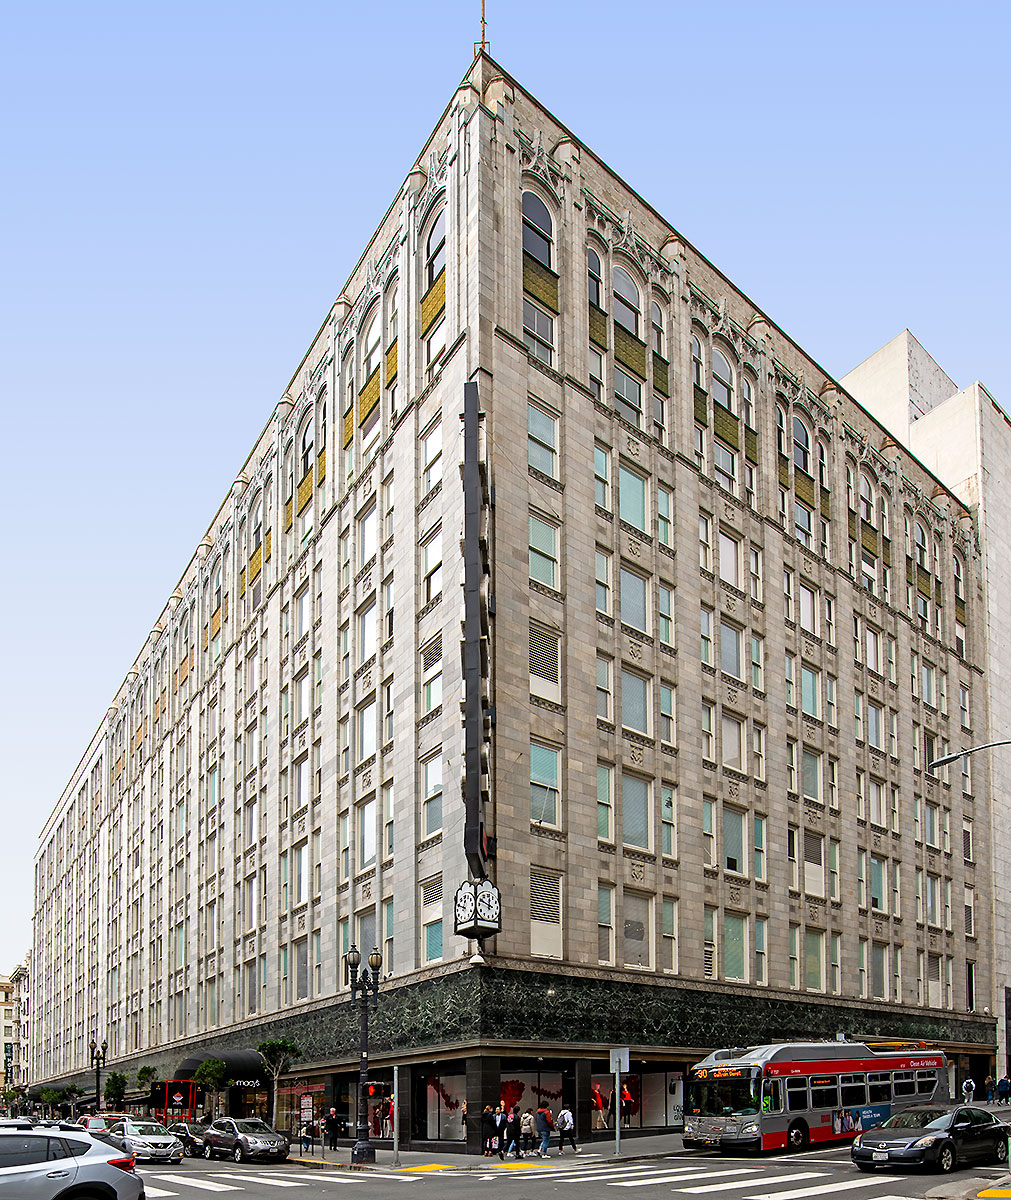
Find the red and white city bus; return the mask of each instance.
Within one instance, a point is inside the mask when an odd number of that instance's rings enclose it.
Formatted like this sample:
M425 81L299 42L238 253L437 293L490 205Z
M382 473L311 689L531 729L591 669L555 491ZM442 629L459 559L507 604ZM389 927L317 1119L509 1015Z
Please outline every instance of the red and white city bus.
M874 1049L863 1043L836 1042L782 1043L715 1051L690 1069L684 1107L684 1145L689 1148L773 1150L787 1147L799 1149L815 1143L849 1140L862 1130L878 1125L891 1114L912 1103L948 1100L947 1059L939 1050Z

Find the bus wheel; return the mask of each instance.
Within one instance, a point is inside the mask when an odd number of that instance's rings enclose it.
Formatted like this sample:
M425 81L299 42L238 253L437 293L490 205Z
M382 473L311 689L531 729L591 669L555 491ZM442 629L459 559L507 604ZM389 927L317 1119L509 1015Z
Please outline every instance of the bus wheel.
M789 1128L787 1138L787 1143L790 1149L799 1150L805 1149L808 1145L809 1139L809 1134L807 1125L802 1121L795 1121Z

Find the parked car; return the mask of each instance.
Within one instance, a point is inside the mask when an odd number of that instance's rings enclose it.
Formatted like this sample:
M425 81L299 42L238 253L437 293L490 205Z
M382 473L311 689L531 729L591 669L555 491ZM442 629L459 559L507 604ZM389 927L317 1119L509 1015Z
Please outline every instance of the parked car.
M122 1113L102 1112L104 1113L86 1115L79 1118L78 1123L80 1127L93 1134L100 1134L106 1132L116 1123L132 1119L129 1114Z
M183 1145L185 1152L194 1157L200 1157L203 1152L203 1139L208 1127L206 1123L200 1123L181 1121L172 1124L168 1128L169 1133L173 1134Z
M957 1165L972 1161L1007 1163L1010 1127L987 1110L968 1106L914 1105L901 1110L876 1127L858 1134L851 1146L851 1157L859 1170L870 1171L879 1166L916 1165L949 1173Z
M205 1129L203 1137L203 1157L210 1160L217 1155L230 1155L237 1163L256 1157L283 1160L288 1157L289 1147L288 1139L257 1118L220 1118Z
M163 1125L157 1122L133 1120L114 1124L102 1138L131 1154L137 1159L145 1159L178 1163L182 1161L184 1150L182 1142Z
M37 1127L29 1132L10 1128L0 1129L0 1197L16 1200L61 1200L84 1196L102 1200L145 1200L144 1182L135 1174L133 1157L89 1135L79 1127L64 1126L57 1129Z

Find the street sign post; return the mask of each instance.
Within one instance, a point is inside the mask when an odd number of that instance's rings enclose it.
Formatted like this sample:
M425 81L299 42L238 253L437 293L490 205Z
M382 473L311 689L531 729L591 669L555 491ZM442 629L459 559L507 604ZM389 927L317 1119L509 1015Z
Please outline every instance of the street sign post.
M620 1156L621 1150L620 1144L622 1111L621 1098L621 1075L629 1072L630 1052L629 1048L615 1048L610 1051L610 1069L614 1079L611 1106L614 1112L615 1126L615 1156Z

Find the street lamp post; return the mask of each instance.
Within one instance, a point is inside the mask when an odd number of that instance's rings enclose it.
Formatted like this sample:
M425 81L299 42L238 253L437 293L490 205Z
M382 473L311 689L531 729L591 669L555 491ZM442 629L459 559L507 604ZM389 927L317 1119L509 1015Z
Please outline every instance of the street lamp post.
M96 1113L101 1107L100 1080L101 1071L106 1063L108 1044L106 1039L99 1048L94 1036L89 1044L91 1064L95 1071L96 1093Z
M374 1005L378 1004L379 979L383 958L377 946L369 954L367 966L361 968L361 953L353 943L344 956L345 966L345 980L349 983L353 1001L360 996L360 1067L357 1130L357 1140L351 1155L351 1163L375 1163L376 1151L369 1138L367 1098L368 1048L368 1009L370 992Z
M941 757L928 764L928 770L948 765L969 754L996 747L1011 745L1011 740L1001 740L968 748Z

